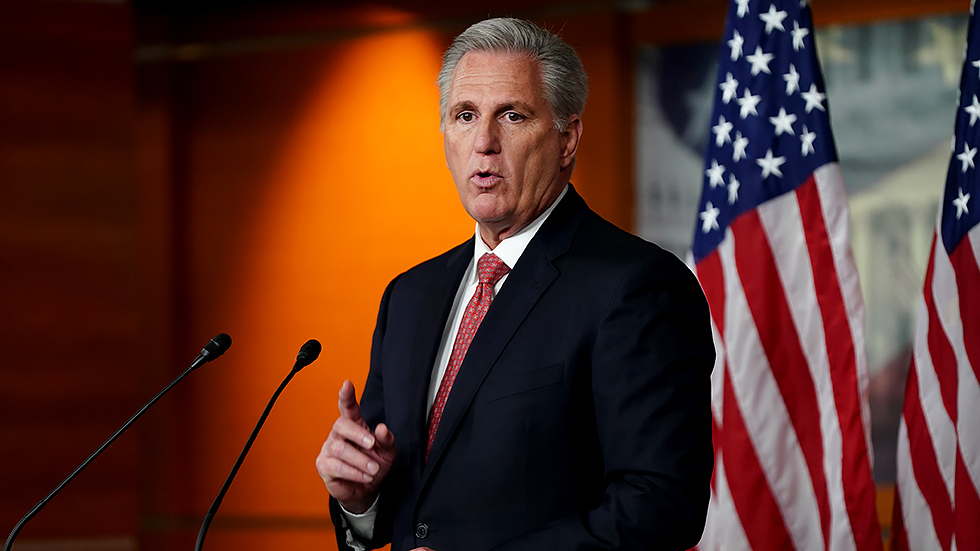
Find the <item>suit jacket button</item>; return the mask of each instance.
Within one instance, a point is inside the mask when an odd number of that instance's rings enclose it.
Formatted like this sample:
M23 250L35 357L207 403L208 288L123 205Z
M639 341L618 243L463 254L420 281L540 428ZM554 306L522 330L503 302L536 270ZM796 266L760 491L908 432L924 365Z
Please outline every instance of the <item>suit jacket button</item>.
M415 536L419 539L424 539L428 536L429 530L428 526L424 523L419 523L415 528Z

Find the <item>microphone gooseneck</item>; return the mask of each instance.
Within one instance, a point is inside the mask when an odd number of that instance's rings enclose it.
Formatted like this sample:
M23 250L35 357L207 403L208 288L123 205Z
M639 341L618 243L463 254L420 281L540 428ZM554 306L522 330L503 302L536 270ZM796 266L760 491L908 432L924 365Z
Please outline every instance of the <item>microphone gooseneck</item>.
M221 333L209 341L194 362L141 408L100 446L66 478L28 512L15 526L8 537L2 551L10 551L13 543L21 529L36 515L66 486L75 478L110 445L154 404L192 371L204 364L222 355L231 346L231 338L226 333Z
M201 551L210 525L219 507L233 480L237 474L259 431L268 417L275 402L296 373L317 359L321 351L321 345L316 339L311 339L304 344L297 355L297 359L292 368L272 396L225 481L203 520L195 546L195 551Z

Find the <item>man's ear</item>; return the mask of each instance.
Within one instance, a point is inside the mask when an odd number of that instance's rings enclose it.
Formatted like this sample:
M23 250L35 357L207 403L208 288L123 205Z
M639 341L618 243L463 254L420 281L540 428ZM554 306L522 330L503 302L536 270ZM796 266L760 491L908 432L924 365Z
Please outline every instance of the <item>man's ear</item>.
M583 130L582 122L579 116L576 114L570 116L565 129L560 136L560 145L561 149L560 164L561 169L565 169L572 165Z

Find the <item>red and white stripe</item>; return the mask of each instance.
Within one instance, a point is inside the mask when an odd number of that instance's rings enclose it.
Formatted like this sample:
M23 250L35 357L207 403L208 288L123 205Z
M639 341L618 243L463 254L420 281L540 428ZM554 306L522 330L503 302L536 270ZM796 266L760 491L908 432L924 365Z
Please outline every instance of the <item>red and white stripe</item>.
M980 225L971 230L949 256L935 236L922 295L919 304L913 351L898 442L896 505L893 524L894 549L899 550L955 550L980 549L980 386L980 233Z
M865 354L863 308L856 268L850 250L846 198L838 163L822 166L800 187L743 214L730 225L720 246L694 267L710 304L718 358L712 378L716 460L707 525L699 550L864 550L881 548L871 471L870 416L867 405L868 373Z

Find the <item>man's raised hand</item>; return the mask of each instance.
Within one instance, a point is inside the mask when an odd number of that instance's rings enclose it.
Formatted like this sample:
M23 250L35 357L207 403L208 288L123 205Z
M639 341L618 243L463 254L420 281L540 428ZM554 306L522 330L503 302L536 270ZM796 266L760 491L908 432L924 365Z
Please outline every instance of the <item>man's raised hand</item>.
M394 437L385 424L378 424L373 433L361 416L360 407L357 401L353 384L348 380L343 383L339 393L339 407L340 415L335 422L316 460L316 467L330 494L352 513L359 514L368 509L377 497L378 487L389 471L396 456Z

